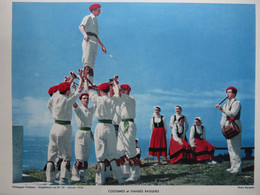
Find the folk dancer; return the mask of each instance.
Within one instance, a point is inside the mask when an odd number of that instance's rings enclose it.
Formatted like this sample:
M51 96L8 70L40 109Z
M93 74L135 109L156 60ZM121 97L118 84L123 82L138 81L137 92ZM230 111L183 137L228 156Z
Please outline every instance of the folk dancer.
M73 105L80 94L83 88L82 79L81 75L83 71L79 69L80 82L78 90L71 94L70 87L70 82L65 82L58 84L58 90L51 98L48 103L48 107L52 115L55 120L55 122L52 127L49 138L48 155L48 159L46 169L46 181L51 184L53 184L55 179L54 172L55 167L54 163L58 156L59 155L63 160L61 164L60 173L60 179L59 184L69 184L70 170L70 162L72 158L72 128L71 124L72 114L72 109Z
M223 109L220 104L216 105L217 110L218 108L222 113L222 115L220 123L222 128L229 125L231 121L233 121L237 124L240 129L241 132L237 135L231 138L232 139L227 139L228 150L230 158L231 166L231 167L227 169L227 171L233 174L237 174L241 173L242 166L241 161L241 137L242 127L240 119L241 107L241 102L236 99L235 98L237 94L237 90L236 88L231 86L226 89L226 93L228 98L228 103L224 104Z
M109 164L111 166L114 177L118 182L120 184L124 184L125 182L120 168L116 162L117 157L116 144L117 141L114 127L112 123L112 120L115 113L115 101L118 101L119 95L111 97L107 97L110 90L110 85L107 83L103 83L98 86L100 96L90 91L87 79L85 79L85 89L93 103L96 105L96 116L98 120L98 123L95 129L94 139L96 156L97 160L96 184L97 185L105 185L105 174L106 164ZM118 85L114 82L116 87Z
M135 143L136 135L136 124L134 123L134 119L136 115L136 104L135 99L131 96L130 95L131 87L127 84L122 84L120 87L120 92L121 96L120 101L120 113L121 121L119 126L118 137L117 149L120 157L120 163L122 166L122 170L130 170L130 175L127 175L129 174L122 172L129 178L125 181L130 182L135 181L139 179L140 177L140 169L141 161L135 156L137 155Z
M106 53L106 49L101 41L99 37L98 22L96 17L100 16L101 10L101 5L99 4L94 4L89 7L91 14L84 17L79 27L80 30L84 37L82 44L82 50L83 52L82 57L82 61L84 68L85 71L87 72L89 81L93 84L94 78L93 80L94 74L94 70L97 52L98 44L101 46L103 52Z
M155 106L157 107L154 107L154 113L150 123L150 127L152 132L149 149L149 155L152 156L156 156L157 158L157 164L154 165L159 165L160 163L160 156L164 156L166 163L168 163L167 152L167 139L166 141L167 128L166 121L164 116L160 115L161 109L159 106Z
M202 120L200 117L196 117L195 119L195 123L191 128L190 132L190 136L189 141L192 148L194 152L194 160L197 161L210 162L208 161L216 162L212 160L214 159L215 146L213 146L207 141L206 140L206 130L205 126L202 125Z
M76 103L72 106L74 106L74 110L76 114L76 121L79 128L80 129L76 132L75 139L75 153L76 161L72 169L72 176L71 181L74 182L87 182L88 162L90 154L91 149L91 145L93 137L91 130L92 123L94 114L96 109L94 104L91 108L88 107L89 103L89 94L87 93L82 93L79 97L80 101L82 105L80 106Z
M184 119L184 117L183 116L179 116L177 119L177 123L174 124L172 130L172 136L171 136L169 149L170 161L171 164L178 162L178 161L183 162L183 161L186 162L187 160L191 160L193 158L192 153L191 147L187 141L185 141Z

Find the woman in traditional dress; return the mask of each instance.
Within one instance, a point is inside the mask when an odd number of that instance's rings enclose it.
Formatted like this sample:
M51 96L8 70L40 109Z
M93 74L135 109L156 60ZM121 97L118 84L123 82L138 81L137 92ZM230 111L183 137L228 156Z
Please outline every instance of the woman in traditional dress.
M155 165L159 165L160 163L160 156L164 156L166 162L168 163L167 152L167 143L166 138L167 128L166 121L164 116L160 115L160 112L161 110L159 106L156 106L154 109L155 111L152 118L150 123L150 127L152 131L151 140L150 139L149 155L152 156L157 156L157 164Z
M206 130L204 126L202 125L202 121L200 117L196 117L195 119L195 123L191 128L189 142L190 140L190 144L193 149L194 153L194 159L197 161L207 162L209 161L216 162L214 161L213 160L214 156L215 146L213 146L207 141L206 140Z
M181 160L184 161L189 160L193 158L192 153L191 147L187 141L185 141L184 119L184 118L185 117L181 116L177 118L177 123L174 123L172 130L172 136L171 136L169 149L170 161L171 164L175 163Z

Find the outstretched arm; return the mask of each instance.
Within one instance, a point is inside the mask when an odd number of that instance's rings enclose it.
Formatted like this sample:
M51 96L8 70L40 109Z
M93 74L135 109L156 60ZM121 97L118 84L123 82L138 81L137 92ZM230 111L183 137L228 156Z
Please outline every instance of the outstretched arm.
M105 47L99 38L100 37L97 37L97 41L98 43L101 47L103 52L106 53L107 52Z

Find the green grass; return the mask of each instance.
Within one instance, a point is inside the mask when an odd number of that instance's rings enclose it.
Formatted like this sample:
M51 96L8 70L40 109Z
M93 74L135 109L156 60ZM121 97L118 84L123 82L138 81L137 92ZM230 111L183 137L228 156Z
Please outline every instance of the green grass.
M126 185L254 185L254 160L243 160L243 170L241 174L237 175L228 173L226 169L230 167L230 161L224 161L221 163L214 165L209 165L200 163L196 164L174 164L154 166L153 165L156 161L152 159L142 160L141 175L141 179L133 183L129 183ZM95 165L90 165L89 167L88 176L89 180L85 183L77 183L73 185L95 185ZM23 173L30 175L38 180L45 181L45 172L37 170L24 170ZM117 185L116 181L112 179L107 179L106 185Z

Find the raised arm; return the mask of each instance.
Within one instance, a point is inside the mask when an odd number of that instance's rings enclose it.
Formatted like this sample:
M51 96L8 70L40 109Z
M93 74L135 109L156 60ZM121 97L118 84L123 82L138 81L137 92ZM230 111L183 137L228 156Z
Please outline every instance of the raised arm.
M80 69L78 71L79 77L79 81L80 79L79 84L79 88L78 89L79 93L81 93L83 89L84 85L83 87L83 71L84 70Z

